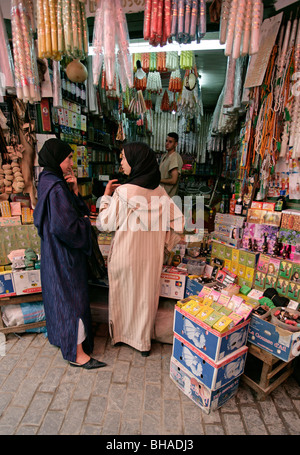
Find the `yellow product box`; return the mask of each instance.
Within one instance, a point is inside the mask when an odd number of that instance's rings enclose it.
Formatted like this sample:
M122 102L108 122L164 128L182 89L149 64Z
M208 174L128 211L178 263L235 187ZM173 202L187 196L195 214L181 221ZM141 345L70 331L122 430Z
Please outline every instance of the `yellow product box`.
M22 224L33 224L33 210L27 207L22 207Z
M245 265L243 265L239 264L238 269L238 274L237 272L238 277L240 277L244 278L245 276L246 269Z
M232 262L237 262L238 264L239 260L239 250L237 249L233 249L232 252Z
M250 267L246 267L245 274L245 278L249 281L253 281L254 275L254 271L256 270Z
M233 262L232 260L231 265L231 272L235 274L235 275L239 275L238 274L239 263L237 262Z
M228 269L229 270L231 270L232 261L228 259L225 259L224 262L224 267Z
M222 316L213 326L213 329L217 330L218 332L222 333L228 330L234 326L233 320L229 318L231 317L226 316Z
M183 310L185 310L190 314L194 316L196 316L201 309L202 307L198 302L194 302L194 304L193 302L189 308L189 310L186 310L186 308L184 305Z
M203 300L203 305L206 306L211 306L211 305L214 301L213 296L209 295L207 296L205 296Z
M0 204L1 213L2 217L11 217L11 209L9 201L1 201Z
M197 315L196 314L197 319L204 321L206 317L207 317L215 311L212 307L208 306L203 306L200 310Z
M193 295L177 301L177 305L179 308L183 308L188 302L194 302L196 301L202 304L203 306L203 299L197 296L197 295Z

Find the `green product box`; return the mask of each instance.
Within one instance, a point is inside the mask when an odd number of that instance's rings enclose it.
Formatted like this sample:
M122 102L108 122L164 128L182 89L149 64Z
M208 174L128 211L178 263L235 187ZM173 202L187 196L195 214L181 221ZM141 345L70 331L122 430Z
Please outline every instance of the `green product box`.
M219 312L215 311L214 311L206 318L205 318L203 322L211 327L224 315Z
M248 252L240 250L239 253L239 264L241 265L245 265L246 267L247 261Z
M226 254L225 254L227 246L226 248L226 245L220 244L219 247L219 256L217 256L221 259L226 259Z
M231 262L232 258L232 252L233 248L229 246L227 246L225 252L225 259L230 260Z
M212 247L212 253L211 253L213 257L219 257L219 244L215 242L213 242Z
M260 254L251 253L247 253L246 264L247 267L250 267L254 269L256 266L256 260L259 255Z

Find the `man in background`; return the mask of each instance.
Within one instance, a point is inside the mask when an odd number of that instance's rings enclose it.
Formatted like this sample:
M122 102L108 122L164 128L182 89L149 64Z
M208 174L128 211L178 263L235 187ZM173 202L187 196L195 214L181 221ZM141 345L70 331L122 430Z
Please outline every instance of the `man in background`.
M165 146L167 153L162 157L160 165L161 179L160 183L170 197L175 196L178 192L179 183L179 179L182 169L183 162L180 154L176 152L176 148L178 143L178 133L172 132L168 134L166 140L166 146Z

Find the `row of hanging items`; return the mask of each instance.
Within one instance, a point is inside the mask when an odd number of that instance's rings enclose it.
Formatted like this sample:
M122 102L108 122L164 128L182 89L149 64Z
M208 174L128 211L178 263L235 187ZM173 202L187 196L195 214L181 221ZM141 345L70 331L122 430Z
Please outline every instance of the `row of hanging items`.
M12 0L11 7L11 22L13 49L16 94L19 99L25 102L35 103L41 100L37 62L34 44L33 29L33 20L30 11L32 11L30 5L32 4L26 0Z
M173 131L176 132L178 131L178 115L170 112L162 112L159 110L153 112L153 133L150 138L150 146L154 151L159 152L165 152L165 144L166 138L168 133Z
M163 72L174 71L179 68L179 56L177 51L173 51L169 52L161 52L155 53L157 52L145 53L137 53L133 54L133 71L136 72L137 70L137 61L140 61L142 69L147 73L153 71ZM191 57L188 55L187 59Z
M252 55L258 52L261 26L263 15L263 4L262 0L222 0L221 10L220 31L220 44L226 44L225 51L225 56L231 56L235 59L241 56Z
M179 62L180 68L185 70L194 68L195 64L195 56L193 52L194 51L182 51L180 55L180 64Z
M78 0L37 0L37 25L38 47L38 56L41 58L50 58L54 60L60 60L65 55L77 59L84 59L88 54L88 30L85 7L85 4Z
M300 19L296 16L293 21L291 15L284 29L282 25L279 42L281 50L280 56L278 56L276 77L277 83L275 90L275 110L279 113L285 113L285 119L280 152L280 158L287 158L289 151L289 146L293 149L292 158L297 159L300 155L300 109L299 90L297 87L297 76L300 71ZM296 83L293 85L293 80Z
M181 74L179 69L176 70L171 72L168 90L172 92L181 92L182 88L182 83Z
M157 71L153 72L149 72L147 79L147 83L146 88L149 93L161 93L162 91L162 87L161 76L159 72Z
M98 84L103 63L105 67L107 81L109 86L113 86L114 77L117 70L120 79L122 91L125 92L127 86L132 87L134 82L133 77L133 71L132 58L129 51L129 37L127 24L125 14L123 10L121 0L110 0L109 2L101 1L98 6L95 17L93 41L93 49L94 53L93 60L93 75L94 85ZM117 44L118 50L116 56L115 49Z
M163 46L168 42L172 42L172 38L181 43L188 43L197 40L198 43L206 35L206 0L146 0L145 4L144 19L144 27L143 31L144 39L154 46Z
M2 103L3 99L1 99L5 94L4 87L9 91L15 88L14 76L14 64L12 54L7 35L6 27L4 21L1 8L0 9L0 40L2 44L0 47L0 65L2 76L5 80L0 79L1 84L1 88L0 99Z

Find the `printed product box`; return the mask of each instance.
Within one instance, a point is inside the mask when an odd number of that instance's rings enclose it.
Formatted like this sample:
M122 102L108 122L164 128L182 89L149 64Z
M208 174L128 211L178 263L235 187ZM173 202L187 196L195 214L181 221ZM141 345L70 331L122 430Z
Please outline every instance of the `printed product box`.
M161 274L160 287L161 285L160 296L162 297L166 297L171 299L175 299L179 300L184 298L186 281L187 276L185 274L181 273L174 267L168 268L166 266Z
M215 362L198 350L191 344L186 341L176 333L174 333L173 352L173 357L176 359L192 374L203 384L212 390L216 390L230 382L234 379L238 377L243 373L248 349L246 345L242 347L234 353L217 362Z
M16 295L22 295L27 294L38 293L42 291L41 284L40 274L40 270L38 269L36 270L28 270L13 272Z
M246 344L250 319L238 325L223 333L221 333L211 328L204 322L193 316L177 306L175 306L173 331L192 345L199 351L207 356L215 362L219 361L232 354Z
M201 291L203 287L203 285L198 282L197 279L192 279L189 277L186 278L185 297L186 297L194 295L198 295Z
M0 225L1 227L6 226L12 226L21 225L21 220L20 216L13 216L11 217L0 217Z
M16 294L15 288L14 285L13 274L10 272L3 272L5 273L0 273L0 297L6 297L15 296Z
M243 248L248 249L249 244L249 240L251 237L252 241L256 240L258 248L258 251L262 252L262 248L264 241L264 235L267 234L268 250L268 254L272 254L277 235L279 228L274 226L271 226L263 224L253 224L247 222L244 231L242 245Z
M170 364L170 377L182 392L187 396L207 414L221 407L231 398L235 395L238 389L240 378L233 379L233 380L224 386L214 391L205 386L180 363L172 356Z
M248 341L257 346L269 352L276 357L286 362L291 360L300 354L299 345L300 347L300 332L292 332L284 329L272 323L260 318L254 314L252 314L249 329Z

